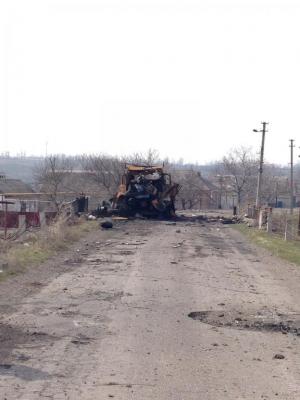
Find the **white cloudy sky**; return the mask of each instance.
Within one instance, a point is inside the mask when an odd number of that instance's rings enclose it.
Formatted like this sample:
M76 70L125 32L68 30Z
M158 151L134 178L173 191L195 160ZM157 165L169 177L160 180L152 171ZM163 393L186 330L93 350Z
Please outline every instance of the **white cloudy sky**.
M219 158L234 145L249 145L258 150L261 136L252 132L253 127L259 129L262 120L270 121L266 145L266 158L272 162L288 163L289 152L288 139L293 138L300 147L300 2L296 0L55 0L0 0L0 151L25 152L29 154L45 154L45 142L48 142L48 152L57 153L101 152L122 154L154 148L163 156L202 163Z

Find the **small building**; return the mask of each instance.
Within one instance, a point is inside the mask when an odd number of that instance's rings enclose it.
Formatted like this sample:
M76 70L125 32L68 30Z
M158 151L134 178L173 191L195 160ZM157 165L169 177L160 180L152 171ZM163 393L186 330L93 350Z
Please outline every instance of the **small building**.
M29 211L37 211L38 204L37 200L28 200L34 193L34 191L30 185L18 179L7 178L4 174L0 174L0 200L3 201L7 200L15 203L8 205L8 211L24 212ZM4 205L0 203L0 210L4 210Z
M212 182L208 179L202 176L202 174L199 174L200 193L199 200L199 208L202 209L214 209L221 208L220 197L220 189Z
M181 170L175 170L172 176L175 181L180 184L181 188L177 197L177 208L182 209L213 209L220 208L220 188L211 181L203 176L200 171L196 170L188 169L183 169Z

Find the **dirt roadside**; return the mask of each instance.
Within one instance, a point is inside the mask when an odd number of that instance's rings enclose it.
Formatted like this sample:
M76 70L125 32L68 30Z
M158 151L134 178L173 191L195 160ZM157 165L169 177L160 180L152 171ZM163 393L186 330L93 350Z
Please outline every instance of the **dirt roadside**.
M204 400L243 399L300 399L300 302L299 298L300 268L288 264L251 245L237 232L226 226L180 222L173 226L165 222L135 221L118 224L113 230L94 232L66 253L27 273L1 283L0 304L0 397L4 399L55 399L85 400L115 398L119 399Z

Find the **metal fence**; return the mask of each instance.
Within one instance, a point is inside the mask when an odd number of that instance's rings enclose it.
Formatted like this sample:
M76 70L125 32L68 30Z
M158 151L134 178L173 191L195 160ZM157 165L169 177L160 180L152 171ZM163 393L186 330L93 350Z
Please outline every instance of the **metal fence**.
M85 197L81 197L71 201L62 203L56 211L38 211L34 212L18 211L9 211L7 206L9 202L3 201L2 202L6 207L0 211L0 240L14 240L20 237L28 230L38 230L46 226L50 225L53 220L54 222L57 216L64 216L67 218L71 217L76 214L87 212L88 208L88 199Z

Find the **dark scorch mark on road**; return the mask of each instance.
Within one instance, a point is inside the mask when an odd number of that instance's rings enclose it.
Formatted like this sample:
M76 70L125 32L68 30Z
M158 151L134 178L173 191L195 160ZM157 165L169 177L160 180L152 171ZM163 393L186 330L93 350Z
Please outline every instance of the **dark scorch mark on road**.
M207 324L217 327L234 328L232 329L246 330L272 332L279 332L283 334L292 334L300 337L300 320L295 318L295 314L289 315L280 314L275 312L259 311L256 313L247 313L239 311L235 311L225 312L221 310L219 311L202 311L192 312L188 314L188 317L201 322Z

